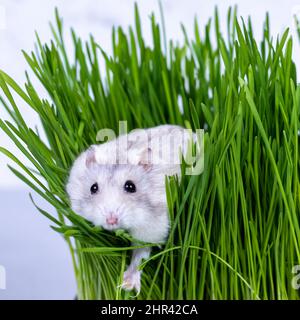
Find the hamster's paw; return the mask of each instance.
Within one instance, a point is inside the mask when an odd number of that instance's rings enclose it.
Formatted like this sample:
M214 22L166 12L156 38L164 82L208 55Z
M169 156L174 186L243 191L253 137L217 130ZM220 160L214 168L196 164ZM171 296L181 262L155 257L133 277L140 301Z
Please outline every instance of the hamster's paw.
M137 293L138 294L139 294L141 286L141 271L137 270L128 270L124 272L123 281L122 285L121 286L124 290L128 290L129 291L134 289Z

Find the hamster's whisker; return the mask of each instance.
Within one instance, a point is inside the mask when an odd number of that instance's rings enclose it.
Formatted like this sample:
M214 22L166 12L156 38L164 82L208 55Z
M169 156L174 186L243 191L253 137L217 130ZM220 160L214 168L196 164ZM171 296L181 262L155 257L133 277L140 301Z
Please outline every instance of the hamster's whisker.
M96 206L102 215L105 216L106 208L97 204Z
M125 204L122 204L117 208L116 213L118 213L118 214L122 212L125 206Z

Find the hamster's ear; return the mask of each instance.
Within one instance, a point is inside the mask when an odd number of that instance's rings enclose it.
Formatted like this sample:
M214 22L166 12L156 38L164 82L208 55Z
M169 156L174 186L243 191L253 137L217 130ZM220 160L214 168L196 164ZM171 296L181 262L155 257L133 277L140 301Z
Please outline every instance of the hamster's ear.
M89 168L94 164L96 163L96 151L94 146L91 146L86 152L86 159L85 164L86 162L86 167Z
M145 151L144 149L140 155L140 158L138 164L139 165L140 165L147 171L151 170L152 168L152 149L150 148L146 148Z

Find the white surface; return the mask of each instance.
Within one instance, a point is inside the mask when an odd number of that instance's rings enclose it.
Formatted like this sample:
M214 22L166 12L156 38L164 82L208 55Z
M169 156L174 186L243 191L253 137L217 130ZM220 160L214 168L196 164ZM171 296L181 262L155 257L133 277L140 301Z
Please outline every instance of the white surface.
M6 272L6 290L0 289L0 300L7 299L74 299L76 293L76 289L70 254L67 245L61 236L49 227L50 222L35 210L29 198L28 193L23 190L16 190L12 191L1 191L0 196L0 265L4 267ZM42 201L38 200L38 204L47 210L51 212L51 208ZM39 199L36 195L35 200Z
M0 290L0 299L32 299L59 298L72 299L75 293L75 286L69 253L63 240L48 227L49 221L37 213L27 196L28 191L21 182L10 173L6 166L7 159L0 154L0 265L6 266L7 276L7 291ZM0 0L0 68L10 74L19 84L23 85L25 79L23 70L28 69L21 52L21 48L28 52L32 50L35 39L34 31L37 30L42 40L47 41L50 37L49 21L54 21L54 7L57 6L64 21L65 38L69 47L71 43L69 27L73 26L78 35L86 39L90 32L106 51L110 52L111 32L112 25L119 25L126 27L133 22L133 0L92 0L86 1L78 0L44 1ZM196 0L174 1L162 0L166 23L167 38L182 40L181 21L186 27L188 34L192 36L194 15L197 16L201 28L213 14L215 5L218 5L221 18L221 26L225 26L227 7L238 2L239 8L239 14L245 17L251 16L256 36L260 37L262 33L262 24L267 10L270 14L271 28L273 36L284 31L285 27L290 27L294 36L294 57L299 57L299 47L292 17L294 13L300 13L299 1L274 1L270 0L234 1L225 0L215 1ZM159 9L157 0L138 1L146 41L151 42L150 32L149 15L153 10L159 20ZM17 100L29 126L34 126L38 123L36 115L26 106ZM14 146L4 134L0 131L0 145L6 147L21 159L23 158ZM0 105L0 119L8 118L3 109Z

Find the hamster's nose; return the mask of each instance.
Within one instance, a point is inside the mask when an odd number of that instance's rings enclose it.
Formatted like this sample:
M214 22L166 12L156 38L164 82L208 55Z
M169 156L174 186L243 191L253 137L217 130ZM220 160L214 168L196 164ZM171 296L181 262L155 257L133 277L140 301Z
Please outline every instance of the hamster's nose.
M118 223L118 218L115 216L111 214L110 216L106 218L106 220L107 224L112 225L114 225Z

